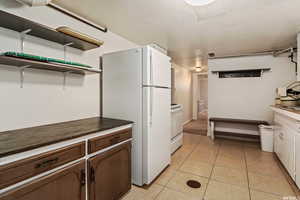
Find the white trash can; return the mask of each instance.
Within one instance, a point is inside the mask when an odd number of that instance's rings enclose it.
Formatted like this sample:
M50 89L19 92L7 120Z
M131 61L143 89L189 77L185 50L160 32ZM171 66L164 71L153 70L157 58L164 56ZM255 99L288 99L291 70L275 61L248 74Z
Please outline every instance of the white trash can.
M274 128L273 126L259 125L259 129L261 141L261 147L263 151L269 152L273 152L273 142L274 132Z

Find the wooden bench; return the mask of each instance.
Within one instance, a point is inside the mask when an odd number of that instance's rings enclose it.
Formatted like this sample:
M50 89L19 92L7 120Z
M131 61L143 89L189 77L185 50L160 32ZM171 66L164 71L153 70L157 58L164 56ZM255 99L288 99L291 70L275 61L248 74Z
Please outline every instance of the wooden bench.
M259 120L250 120L242 119L222 118L218 118L214 117L209 119L210 129L210 135L213 140L215 139L215 136L225 136L242 138L259 139L258 128L259 125L269 125L269 123L265 121ZM216 128L218 123L227 124L238 124L250 129L244 129L246 130L241 129L227 128L229 127L221 128Z

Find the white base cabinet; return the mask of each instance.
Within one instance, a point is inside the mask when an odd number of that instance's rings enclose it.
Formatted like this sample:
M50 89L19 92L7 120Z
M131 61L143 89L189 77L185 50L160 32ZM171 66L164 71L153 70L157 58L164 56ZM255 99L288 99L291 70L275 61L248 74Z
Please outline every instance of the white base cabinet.
M280 160L294 181L298 178L300 180L300 151L295 150L300 147L300 135L298 121L283 115L275 113L275 118L274 123L275 121L274 138L274 150ZM299 157L298 166L298 171L296 168L296 164L297 164L296 160L297 156ZM297 146L297 140L299 140L299 141ZM298 155L295 154L298 152ZM298 177L297 176L298 173Z

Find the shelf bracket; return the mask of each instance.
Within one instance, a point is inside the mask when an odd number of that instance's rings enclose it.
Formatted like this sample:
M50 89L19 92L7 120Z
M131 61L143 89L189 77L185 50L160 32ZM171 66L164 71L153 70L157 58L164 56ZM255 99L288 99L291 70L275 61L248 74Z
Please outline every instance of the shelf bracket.
M23 53L24 52L25 40L26 34L27 34L32 31L32 29L29 29L25 30L20 33L21 47L21 52Z
M64 49L64 61L66 61L66 59L67 47L73 44L73 42L71 42L63 45Z
M72 72L67 71L65 72L63 72L63 88L65 91L66 87L66 81L67 75L71 73Z
M31 65L26 65L22 67L20 67L20 88L23 88L24 81L25 69L31 67Z

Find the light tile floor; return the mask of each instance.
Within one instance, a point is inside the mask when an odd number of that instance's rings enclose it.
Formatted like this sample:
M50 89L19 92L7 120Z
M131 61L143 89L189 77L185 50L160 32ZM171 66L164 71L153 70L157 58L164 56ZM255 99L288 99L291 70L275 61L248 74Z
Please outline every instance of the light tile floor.
M125 200L199 200L279 200L289 196L296 196L286 179L272 153L261 152L258 144L227 140L218 139L213 142L209 137L191 134L184 134L184 145L173 155L171 164L154 182L151 186L145 189L134 186L130 192L122 199ZM194 189L187 186L186 183L190 179L199 181L202 185L200 189Z

